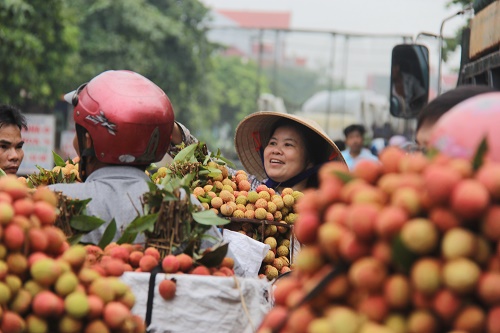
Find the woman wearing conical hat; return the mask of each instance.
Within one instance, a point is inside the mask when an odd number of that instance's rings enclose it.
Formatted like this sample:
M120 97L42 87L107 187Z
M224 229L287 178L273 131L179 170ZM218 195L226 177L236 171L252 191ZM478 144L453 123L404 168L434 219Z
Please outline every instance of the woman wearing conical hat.
M251 183L252 190L262 183L279 192L284 188L288 187L301 191L307 188L318 186L317 172L324 163L334 160L345 163L341 153L335 144L321 128L318 124L308 119L285 113L266 111L260 111L252 114L243 119L236 128L235 139L235 148L241 162L249 174L248 179ZM179 144L183 141L187 146L197 141L183 125L176 123L172 138L172 144Z

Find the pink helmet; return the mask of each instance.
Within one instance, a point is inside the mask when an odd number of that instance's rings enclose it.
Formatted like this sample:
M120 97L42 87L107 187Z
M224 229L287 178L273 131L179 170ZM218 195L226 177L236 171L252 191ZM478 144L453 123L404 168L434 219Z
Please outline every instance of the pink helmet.
M161 160L166 153L170 143L174 122L174 115L172 106L168 97L157 85L141 75L131 71L118 70L103 72L73 92L66 95L65 99L70 100L74 107L73 115L76 124L82 126L90 135L93 141L95 156L99 161L111 164L144 165Z
M493 161L500 161L500 92L493 92L479 95L468 99L458 104L442 116L435 125L432 132L430 142L431 146L443 153L450 156L470 159L474 157L477 150L483 139L487 139L488 148L487 157Z

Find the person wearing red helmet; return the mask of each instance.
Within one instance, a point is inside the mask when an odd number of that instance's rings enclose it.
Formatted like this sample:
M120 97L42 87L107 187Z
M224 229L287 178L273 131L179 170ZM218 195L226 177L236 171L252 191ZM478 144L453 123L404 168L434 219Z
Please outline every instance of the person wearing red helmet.
M118 70L103 72L71 93L65 95L65 99L74 106L73 114L76 130L76 135L73 143L80 158L79 173L83 183L50 185L52 190L62 192L69 197L80 199L92 198L87 207L87 214L96 216L108 222L114 218L120 231L137 216L137 212L141 211L141 196L149 190L148 183L149 179L145 173L145 168L152 163L161 160L169 149L174 121L174 113L169 98L162 89L148 79L137 73L129 71ZM81 242L98 243L107 225L103 226L83 236ZM136 242L142 241L140 234ZM119 238L119 232L114 240Z

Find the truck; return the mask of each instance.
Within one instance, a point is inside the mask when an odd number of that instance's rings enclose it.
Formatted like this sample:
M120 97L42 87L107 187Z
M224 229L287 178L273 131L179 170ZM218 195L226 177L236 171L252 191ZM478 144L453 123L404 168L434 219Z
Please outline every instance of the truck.
M462 50L458 85L469 84L482 84L487 85L496 89L500 89L500 2L493 0L475 0L473 4L475 15L470 22L470 26L464 29L462 36Z
M457 86L469 84L476 85L486 85L500 91L500 0L475 0L471 8L475 13L468 26L463 29L461 44L461 58ZM404 110L398 102L394 93L394 89L391 89L390 100L390 113L395 117L415 119L422 108L428 100L428 86L429 76L428 53L424 45L412 44L401 44L394 47L392 54L391 87L394 86L393 72L395 64L402 59L407 60L408 72L419 79L427 93L424 97L425 102L414 104L408 110ZM439 63L438 78L438 94L441 94L441 59L438 59ZM440 58L442 53L442 23L440 37ZM464 13L466 9L459 11L456 15ZM453 15L443 21L443 23L453 17Z

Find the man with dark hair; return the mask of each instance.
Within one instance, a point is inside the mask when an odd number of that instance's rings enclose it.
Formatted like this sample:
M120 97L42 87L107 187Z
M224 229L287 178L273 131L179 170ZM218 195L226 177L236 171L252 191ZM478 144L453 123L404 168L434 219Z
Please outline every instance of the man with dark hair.
M6 173L15 175L17 172L24 157L23 147L24 143L21 136L21 129L27 129L27 122L25 117L18 108L10 105L0 105L0 168Z
M370 150L364 147L364 139L365 129L363 125L359 124L354 124L349 126L344 129L345 141L346 149L342 151L344 159L350 170L353 170L355 166L360 160L365 159L376 161L378 161L378 158L372 154Z
M464 85L448 91L437 97L428 104L420 111L417 122L416 135L416 141L418 145L424 148L428 146L431 133L434 126L441 116L458 104L470 98L480 94L487 93L496 91L492 88L484 85Z

